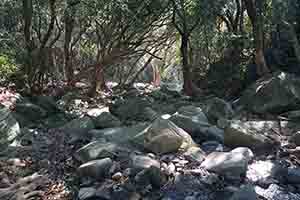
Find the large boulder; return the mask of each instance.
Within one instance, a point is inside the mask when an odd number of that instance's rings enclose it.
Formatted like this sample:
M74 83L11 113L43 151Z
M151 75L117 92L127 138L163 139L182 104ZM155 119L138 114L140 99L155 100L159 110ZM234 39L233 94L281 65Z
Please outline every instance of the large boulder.
M280 113L291 110L295 110L300 108L300 78L292 74L287 73L283 72L276 72L270 76L264 77L259 80L254 84L247 89L243 94L240 100L241 104L246 106L247 109L253 112L258 113L264 113L268 112L275 113Z
M204 160L206 155L204 151L201 148L197 147L191 147L189 148L188 148L186 152L182 155L185 155L183 156L190 160L200 163Z
M121 126L121 123L119 119L113 115L108 112L104 112L100 114L100 115L93 119L95 126L95 127L100 129L103 128L108 128L117 127Z
M233 117L234 113L231 104L219 98L215 97L207 101L206 107L205 107L204 111L209 120L213 121L211 122L216 122L220 119L230 119Z
M265 150L272 147L274 143L274 142L264 135L265 134L269 131L271 130L271 128L275 126L275 122L269 121L254 121L244 122L237 120L233 120L227 128L225 128L224 137L224 143L226 146L233 147L237 147L241 146L250 148L253 150L262 151L260 150Z
M159 155L162 154L179 151L177 150L181 149L186 149L191 146L195 145L190 135L182 129L178 127L172 122L166 119L157 118L147 129L144 136L144 145L145 149L147 149Z
M40 120L46 117L47 115L48 114L46 110L41 107L30 102L21 102L16 104L15 109L16 114L20 116L28 121L35 121Z
M147 156L139 155L132 155L131 158L131 164L133 169L139 170L146 169L152 166L154 166L160 168L160 163L158 161Z
M138 124L134 126L126 127L111 128L99 130L91 130L90 132L95 140L105 139L105 141L122 145L127 146L134 146L139 148L142 150L146 149L157 154L161 154L178 151L180 149L185 149L189 147L195 145L190 135L182 129L178 127L172 122L166 119L157 118L150 124Z
M83 129L87 131L91 130L95 128L94 124L91 118L87 116L84 117L75 119L69 122L62 127L61 128L66 130L67 129L71 130L74 129Z
M8 109L2 106L0 106L0 149L2 150L4 149L13 142L20 133L20 127L18 123L11 113Z
M105 158L112 158L112 159L119 156L125 156L125 153L128 157L130 153L130 150L126 148L121 146L121 145L116 143L106 142L94 141L82 147L78 150L76 152L74 155L75 158L83 163L86 162L93 160Z
M290 139L290 142L292 142L299 146L300 146L300 131L299 131L295 133L294 133Z
M33 103L36 105L40 106L42 108L48 112L46 113L53 113L60 112L60 109L59 109L57 104L56 103L55 99L51 96L35 96L31 98Z
M145 121L149 120L148 112L147 108L151 106L151 102L144 98L137 97L134 97L123 100L117 100L114 104L109 107L110 112L114 115L118 117L122 120L130 120L141 121Z
M184 106L180 108L179 108L177 112L169 119L178 126L183 129L187 132L192 135L198 135L204 132L208 129L210 125L206 116L200 107L190 106Z
M235 149L230 152L214 152L208 155L205 160L206 161L202 162L201 167L202 167L209 171L224 175L231 177L238 177L241 175L245 175L248 165L249 161L251 161L254 155L250 149L245 147L240 147Z
M45 127L50 128L57 128L62 126L68 123L69 120L67 115L64 113L60 112L58 113L50 114L47 118L43 119L43 121L42 122Z
M287 171L285 167L279 162L278 162L271 160L258 160L260 161L255 161L248 166L248 169L246 174L247 180L252 183L264 186L268 185L277 181L278 180L283 180L287 173L284 173Z
M109 170L112 166L113 165L113 161L109 158L103 158L105 159L98 160L94 160L86 163L78 167L78 174L79 174L81 178L92 178L97 180L101 180L105 178L108 174Z
M287 171L286 180L288 183L293 184L300 184L300 168L294 167L289 167Z
M134 145L143 148L144 144L144 137L145 129L150 125L147 123L141 123L133 126L126 127L126 126L112 128L108 128L99 130L98 129L90 130L89 132L92 136L94 140L101 140L103 139L108 142L120 144L127 146Z

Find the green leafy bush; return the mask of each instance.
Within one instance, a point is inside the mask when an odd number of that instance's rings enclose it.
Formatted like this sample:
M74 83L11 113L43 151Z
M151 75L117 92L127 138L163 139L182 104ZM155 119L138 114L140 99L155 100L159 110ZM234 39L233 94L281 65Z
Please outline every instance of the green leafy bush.
M12 59L5 55L0 55L0 80L8 80L11 76L17 72L18 68L13 59Z

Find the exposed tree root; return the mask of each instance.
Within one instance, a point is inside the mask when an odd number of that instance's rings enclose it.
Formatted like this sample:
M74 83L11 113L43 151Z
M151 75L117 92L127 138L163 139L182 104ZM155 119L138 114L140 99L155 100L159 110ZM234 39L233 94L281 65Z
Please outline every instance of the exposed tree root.
M14 184L13 184L6 188L0 189L0 199L3 200L27 200L33 197L37 196L41 196L44 194L43 193L39 188L47 183L47 178L36 173L32 175L25 177L19 180Z

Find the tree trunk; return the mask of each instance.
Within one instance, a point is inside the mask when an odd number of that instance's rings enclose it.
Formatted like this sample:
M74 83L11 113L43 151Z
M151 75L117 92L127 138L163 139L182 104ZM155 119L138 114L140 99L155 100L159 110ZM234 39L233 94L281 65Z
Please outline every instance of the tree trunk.
M106 85L104 74L104 69L102 64L99 63L94 65L94 77L92 83L91 88L89 92L89 96L93 97L96 96L97 92L100 91L104 91L108 90L107 86Z
M146 62L145 62L143 66L135 75L132 79L127 85L130 86L132 86L136 80L137 80L139 76L147 67L151 62L153 60L153 56L151 56L151 58L150 56Z
M182 65L183 73L184 84L183 87L184 93L190 96L192 96L194 92L193 89L192 74L191 69L188 58L188 36L184 35L182 35L181 38L181 46L180 48Z
M74 25L74 20L69 10L67 8L65 15L65 41L64 46L65 64L65 70L66 74L65 75L67 79L68 84L72 84L73 82L72 83L74 72L71 57L70 47ZM72 9L71 7L70 9Z
M153 72L153 78L152 82L153 86L158 87L160 85L161 81L161 79L160 72L157 66L152 66Z
M32 0L23 0L23 11L24 29L24 36L27 54L27 56L25 66L25 71L26 75L28 75L30 81L30 77L32 73L32 62L31 55L34 48L34 44L31 37L32 22L33 10Z
M270 72L266 64L266 62L264 56L264 37L263 28L264 24L263 15L263 7L264 1L262 0L244 0L247 12L248 15L252 24L252 28L253 32L255 49L255 61L257 68L257 75L262 76Z

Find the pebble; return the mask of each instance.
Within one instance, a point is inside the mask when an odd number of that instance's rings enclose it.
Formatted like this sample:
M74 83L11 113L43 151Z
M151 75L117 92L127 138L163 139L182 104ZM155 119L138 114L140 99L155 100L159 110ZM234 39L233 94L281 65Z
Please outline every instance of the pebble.
M176 172L176 168L174 164L172 163L170 163L167 167L166 173L168 174L166 175L172 175Z
M156 157L155 154L151 153L148 153L147 156L153 159L157 158Z
M197 200L195 196L189 196L185 197L185 199L183 200Z
M161 169L166 170L168 169L168 165L164 162L162 162L161 165Z
M124 175L120 172L116 172L118 173L115 173L112 177L113 180L115 181L119 181L123 176Z

